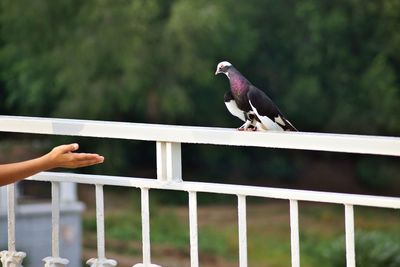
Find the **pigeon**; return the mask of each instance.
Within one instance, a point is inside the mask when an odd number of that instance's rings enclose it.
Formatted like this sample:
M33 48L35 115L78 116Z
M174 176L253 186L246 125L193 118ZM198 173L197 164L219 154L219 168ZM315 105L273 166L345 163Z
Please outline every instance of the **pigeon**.
M278 131L298 131L284 116L277 106L273 102L264 92L253 85L230 63L226 61L222 61L217 66L215 75L222 73L228 77L230 84L230 90L224 94L224 102L229 112L243 121L245 123L237 129L243 131L249 130L256 131L263 131L271 130Z

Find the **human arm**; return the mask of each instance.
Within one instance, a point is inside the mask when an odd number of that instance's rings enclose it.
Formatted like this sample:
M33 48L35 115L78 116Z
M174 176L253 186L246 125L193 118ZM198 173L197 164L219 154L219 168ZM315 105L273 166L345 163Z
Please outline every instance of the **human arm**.
M14 163L0 165L0 186L12 183L40 172L59 167L66 168L77 168L102 163L105 158L97 154L85 153L73 153L79 148L79 144L70 144L68 145L63 145L55 147L49 153L37 158L25 161Z

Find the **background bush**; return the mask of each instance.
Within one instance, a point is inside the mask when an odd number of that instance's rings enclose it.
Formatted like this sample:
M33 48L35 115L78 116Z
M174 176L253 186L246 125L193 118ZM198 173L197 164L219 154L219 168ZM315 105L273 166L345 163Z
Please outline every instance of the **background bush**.
M398 232L391 235L386 232L386 233L374 231L368 232L357 231L355 238L356 254L356 262L357 266L370 267L393 267L400 266L400 236ZM321 262L324 262L324 266L339 267L346 266L345 253L345 241L343 236L327 245L321 250L322 254Z

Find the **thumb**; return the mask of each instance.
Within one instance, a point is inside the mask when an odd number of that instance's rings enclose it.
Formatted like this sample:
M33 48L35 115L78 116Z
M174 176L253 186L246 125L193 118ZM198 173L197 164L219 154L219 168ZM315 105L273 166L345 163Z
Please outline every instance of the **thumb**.
M74 151L76 151L79 147L80 146L76 143L72 143L74 144L62 145L57 147L58 150L62 153L68 153Z

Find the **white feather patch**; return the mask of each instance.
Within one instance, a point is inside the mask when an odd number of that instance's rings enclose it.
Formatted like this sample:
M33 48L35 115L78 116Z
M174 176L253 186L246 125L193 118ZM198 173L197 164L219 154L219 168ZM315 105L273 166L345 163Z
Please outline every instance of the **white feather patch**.
M232 66L233 65L229 62L227 61L223 61L221 62L217 65L217 69L220 67L228 66Z
M283 126L287 125L286 124L280 116L274 118L275 122Z
M252 109L255 113L261 122L262 125L265 130L271 130L280 131L284 131L282 127L278 124L276 123L266 116L260 116L258 112L254 106L252 104L250 100L249 102L250 104Z
M233 115L237 117L243 121L247 121L246 120L243 110L242 112L237 106L236 102L233 100L228 101L230 102L225 102L225 104L229 112Z

